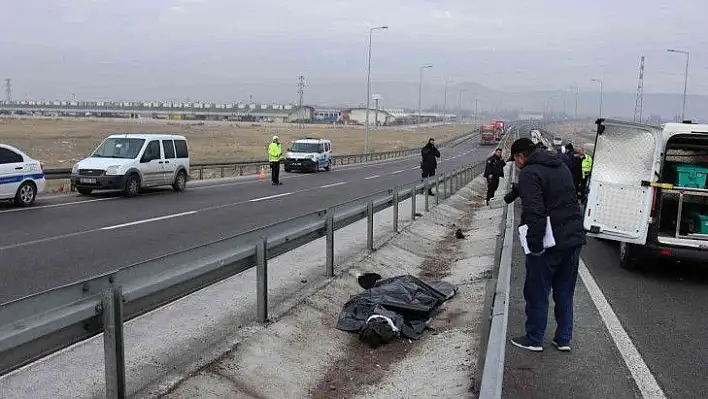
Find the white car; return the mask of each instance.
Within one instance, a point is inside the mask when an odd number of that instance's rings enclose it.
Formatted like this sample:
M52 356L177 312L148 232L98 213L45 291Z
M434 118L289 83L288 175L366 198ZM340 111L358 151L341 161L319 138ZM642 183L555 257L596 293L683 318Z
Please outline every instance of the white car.
M91 156L78 162L72 169L71 182L78 192L84 195L89 195L95 190L113 189L122 191L126 197L136 196L145 187L172 186L175 191L180 192L185 190L189 175L190 160L187 139L183 136L168 134L117 134L110 136L100 144Z
M553 146L561 146L562 144L562 138L560 137L553 137Z
M31 158L17 148L7 145L0 144L0 200L13 200L17 206L30 206L35 202L37 195L44 191L45 183L45 177L42 166L40 162Z
M322 168L326 171L330 171L332 164L332 148L331 141L322 139L305 138L296 140L291 145L286 154L284 162L284 168L285 172L295 171L299 170L317 172Z

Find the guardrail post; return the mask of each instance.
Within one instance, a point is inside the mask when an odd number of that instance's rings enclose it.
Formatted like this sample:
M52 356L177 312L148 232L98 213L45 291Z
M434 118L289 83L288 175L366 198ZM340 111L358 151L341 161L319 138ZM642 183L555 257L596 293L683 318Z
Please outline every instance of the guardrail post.
M399 191L398 187L394 187L393 198L393 231L398 234L399 209Z
M262 237L260 241L256 245L256 257L257 265L256 263L257 283L257 317L259 322L262 323L266 322L268 318L268 299L267 256L267 237Z
M367 249L372 252L374 248L373 238L374 234L373 235L374 223L374 215L373 200L370 200L367 205Z
M428 212L429 210L429 197L428 192L430 189L428 178L427 177L424 181L424 188L425 202L424 200L425 207L425 211Z
M203 180L203 168L200 168L199 171L199 180Z
M415 216L417 208L416 203L416 197L417 195L416 188L415 184L411 190L411 222L415 221Z
M327 277L334 277L334 212L331 208L327 210L326 229L326 261Z
M104 290L102 294L102 318L104 334L104 351L105 373L106 397L110 399L120 399L125 398L126 394L125 387L125 367L124 346L122 302L122 290L120 286L114 286Z
M224 167L221 167L220 170L221 178L225 177L224 176Z
M436 176L435 179L435 202L437 206L439 203L439 196L440 192L439 187L440 180L439 176Z

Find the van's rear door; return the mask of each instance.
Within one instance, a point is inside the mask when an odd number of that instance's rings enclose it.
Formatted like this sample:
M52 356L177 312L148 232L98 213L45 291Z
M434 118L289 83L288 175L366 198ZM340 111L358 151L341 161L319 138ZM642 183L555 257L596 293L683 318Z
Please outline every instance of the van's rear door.
M658 180L658 173L661 163L661 149L663 145L662 130L657 127L624 122L599 119L597 123L597 131L588 197L584 215L584 226L590 236L642 245L646 243L652 204L653 188L641 182L654 182Z

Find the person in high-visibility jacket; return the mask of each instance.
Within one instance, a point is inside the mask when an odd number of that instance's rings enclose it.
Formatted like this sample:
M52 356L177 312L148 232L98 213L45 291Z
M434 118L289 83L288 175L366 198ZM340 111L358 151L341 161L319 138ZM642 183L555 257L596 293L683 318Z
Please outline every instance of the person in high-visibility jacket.
M282 154L282 148L278 136L273 136L272 142L268 145L268 160L270 164L271 171L272 185L282 185L279 179L280 165Z
M584 152L584 147L579 147L577 151L581 163L582 177L580 188L580 198L582 202L585 202L586 196L586 190L592 168L592 157Z

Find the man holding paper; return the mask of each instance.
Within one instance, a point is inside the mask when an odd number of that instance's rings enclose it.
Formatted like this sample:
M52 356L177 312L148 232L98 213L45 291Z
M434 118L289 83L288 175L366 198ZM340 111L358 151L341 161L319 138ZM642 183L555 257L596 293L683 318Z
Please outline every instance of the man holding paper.
M512 143L511 158L520 170L518 184L512 185L512 191L505 196L505 202L510 203L520 196L522 203L521 225L519 229L519 238L526 255L525 260L526 271L524 291L526 318L526 335L511 340L512 345L535 352L542 351L548 316L549 296L552 289L555 306L554 312L557 325L552 343L560 351L570 351L573 326L573 298L577 277L581 248L586 242L582 218L572 174L558 156L538 148L529 138L521 138Z

